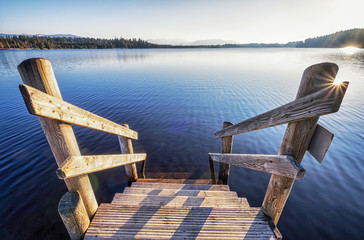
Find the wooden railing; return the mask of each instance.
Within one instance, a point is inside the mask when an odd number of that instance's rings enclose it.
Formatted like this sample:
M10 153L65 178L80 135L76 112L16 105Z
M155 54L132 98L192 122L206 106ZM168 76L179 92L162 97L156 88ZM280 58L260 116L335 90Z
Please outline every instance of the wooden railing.
M96 212L98 206L89 178L87 174L98 171L120 166L125 166L126 173L129 181L135 181L138 177L135 162L143 161L141 176L144 176L146 154L134 154L131 139L137 139L138 135L136 131L130 130L128 124L120 125L63 101L51 64L48 60L40 58L24 60L18 67L18 70L24 83L19 86L20 90L29 113L38 116L39 120L58 165L57 174L59 178L64 179L68 189L71 190L61 200L59 206L59 212L65 224L72 239L80 239L87 228L90 220ZM102 155L82 156L79 149L71 124L77 125L113 134L118 135L122 154L112 155Z
M272 220L274 224L277 224L292 187L295 179L303 178L305 174L305 169L300 165L306 150L317 160L321 163L333 138L333 134L329 131L317 123L320 116L338 111L345 93L348 86L348 82L343 82L339 84L333 84L338 70L338 65L331 63L321 63L307 68L304 72L297 95L296 100L274 109L244 121L237 124L233 124L229 122L224 122L222 130L216 132L214 136L222 138L222 153L209 153L210 160L220 162L218 183L227 185L230 165L252 169L265 172L272 174L262 206L263 210ZM279 125L288 123L287 128L278 155L232 154L233 135L270 127Z

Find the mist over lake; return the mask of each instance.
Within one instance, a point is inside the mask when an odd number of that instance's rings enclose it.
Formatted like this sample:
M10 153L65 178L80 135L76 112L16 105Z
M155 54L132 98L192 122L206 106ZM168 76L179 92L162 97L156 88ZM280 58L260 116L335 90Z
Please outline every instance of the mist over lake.
M24 60L33 57L42 57L51 61L64 100L120 124L128 123L131 128L139 133L139 141L133 141L134 151L147 153L146 177L167 176L171 178L211 178L207 152L220 152L221 140L214 138L214 132L221 129L223 121L239 122L294 100L304 70L311 65L323 62L333 62L339 66L338 80L350 82L339 112L320 117L319 123L333 132L335 136L322 165L306 152L302 165L308 171L303 179L296 180L278 225L284 239L363 239L364 203L363 165L364 117L364 49L350 54L338 49L250 48L230 49L129 49L107 50L62 50L0 51L0 127L0 186L2 190L0 194L0 232L3 239L68 239L68 234L57 212L58 201L67 190L63 181L58 179L55 172L57 166L37 118L28 113L18 88L22 82L16 67ZM251 206L261 206L271 174L231 166L228 186L241 197L246 197ZM234 137L233 153L277 154L282 140L286 125L241 134ZM82 155L120 153L118 138L113 135L79 127L73 127ZM124 167L89 174L98 202L110 202L115 192L121 192L128 185Z

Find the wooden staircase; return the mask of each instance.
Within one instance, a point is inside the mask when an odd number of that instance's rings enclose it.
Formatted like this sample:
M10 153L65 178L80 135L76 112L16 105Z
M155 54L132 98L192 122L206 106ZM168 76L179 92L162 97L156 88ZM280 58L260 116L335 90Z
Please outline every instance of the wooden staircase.
M147 155L143 153L134 153L131 139L138 140L138 133L129 128L127 124L120 125L64 101L63 100L49 60L40 58L24 60L18 67L23 83L19 87L29 113L38 116L58 166L57 173L58 177L64 180L69 191L59 201L58 211L71 239L82 239L86 231L85 239L152 239L175 238L192 239L196 238L217 239L280 239L281 235L276 227L295 180L304 177L306 170L300 165L307 150L321 164L334 135L318 123L320 116L338 111L349 83L333 84L339 67L332 63L322 63L310 66L304 71L296 99L279 107L238 123L224 122L223 128L215 133L215 137L222 139L221 153L209 153L211 176L212 181L182 179L146 179L138 180L136 163L142 162L140 177L144 178L144 172ZM252 169L272 174L261 208L251 207L244 198L240 198L227 187L230 165ZM233 136L239 134L279 125L288 124L278 155L246 154L232 154ZM128 181L134 183L121 194L116 194L111 204L98 205L88 174L99 171L120 166L124 166ZM93 129L118 136L122 154L104 155L81 155L71 124ZM215 178L214 162L220 163L218 179ZM219 183L225 185L212 185L211 181ZM178 177L173 172L172 177Z
M86 233L84 239L197 239L280 239L281 237L277 229L275 229L276 237L269 224L269 218L265 216L260 207L251 207L245 198L239 198L236 193L231 191L227 185L211 185L209 180L201 179L197 180L171 179L139 179L121 193L116 194L111 204L101 204Z

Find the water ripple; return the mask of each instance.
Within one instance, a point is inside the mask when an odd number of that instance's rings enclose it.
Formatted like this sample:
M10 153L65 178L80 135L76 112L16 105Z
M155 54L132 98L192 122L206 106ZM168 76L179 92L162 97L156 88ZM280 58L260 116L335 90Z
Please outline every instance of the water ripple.
M306 178L296 181L278 226L286 239L360 239L364 232L360 224L364 219L363 207L364 189L362 182L363 165L364 117L363 93L364 89L364 52L351 56L344 55L337 49L167 49L162 50L92 50L0 51L0 87L2 91L0 98L0 127L0 186L3 190L0 194L0 206L1 228L6 230L5 239L17 239L19 232L24 232L24 236L37 236L49 222L55 238L62 239L67 236L56 212L58 201L66 189L63 183L57 179L54 172L56 164L38 121L36 117L28 114L17 87L21 80L15 67L23 60L32 57L44 57L51 60L64 100L121 124L128 123L131 128L139 132L139 141L133 141L135 152L148 152L147 171L155 174L169 172L190 177L209 176L208 152L220 152L221 141L214 138L213 133L221 128L223 121L239 122L294 100L302 73L307 66L320 62L327 61L336 62L340 67L338 78L351 81L339 113L320 117L320 123L334 132L335 136L323 163L319 164L307 153L302 164L307 170ZM285 129L284 125L235 136L233 153L277 154ZM270 175L246 169L231 167L229 184L232 190L247 198L251 206L261 206ZM120 152L116 136L79 127L74 127L75 132L82 154L110 154ZM113 194L126 186L126 178L117 170L92 175L93 181L98 183L96 194L100 199L110 199ZM31 216L39 216L30 227L26 223ZM47 207L43 207L40 201L45 201ZM17 226L13 222L25 223Z

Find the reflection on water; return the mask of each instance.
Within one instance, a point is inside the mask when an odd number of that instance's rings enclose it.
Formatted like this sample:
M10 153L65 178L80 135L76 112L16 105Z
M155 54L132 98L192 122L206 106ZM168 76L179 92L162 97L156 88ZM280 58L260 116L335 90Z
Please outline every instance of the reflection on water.
M364 219L363 207L364 187L362 183L363 162L364 119L363 93L364 87L364 54L362 50L349 56L338 49L158 49L137 50L62 50L0 51L0 110L2 114L0 125L0 178L0 201L1 233L7 239L66 239L67 234L57 213L57 203L66 190L62 181L58 180L55 173L56 165L36 117L28 114L17 87L21 80L15 67L23 60L33 57L43 57L49 59L52 63L64 100L119 123L128 123L131 128L139 132L139 140L133 142L135 152L147 152L147 177L210 178L208 152L219 152L221 142L212 134L221 128L223 121L238 122L279 106L294 99L304 69L310 65L325 61L338 63L339 67L338 79L351 82L339 112L320 118L320 123L335 133L335 138L322 165L306 154L303 165L307 171L304 179L296 181L279 224L280 231L286 239L362 239L364 231L360 224ZM284 133L285 125L235 136L233 152L239 153L277 154ZM246 197L252 206L261 206L269 178L269 174L231 167L229 186L242 197ZM112 135L74 126L76 136L83 154L111 154L120 152L117 137ZM117 168L89 175L99 202L109 202L115 192L120 192L128 184L123 168Z

